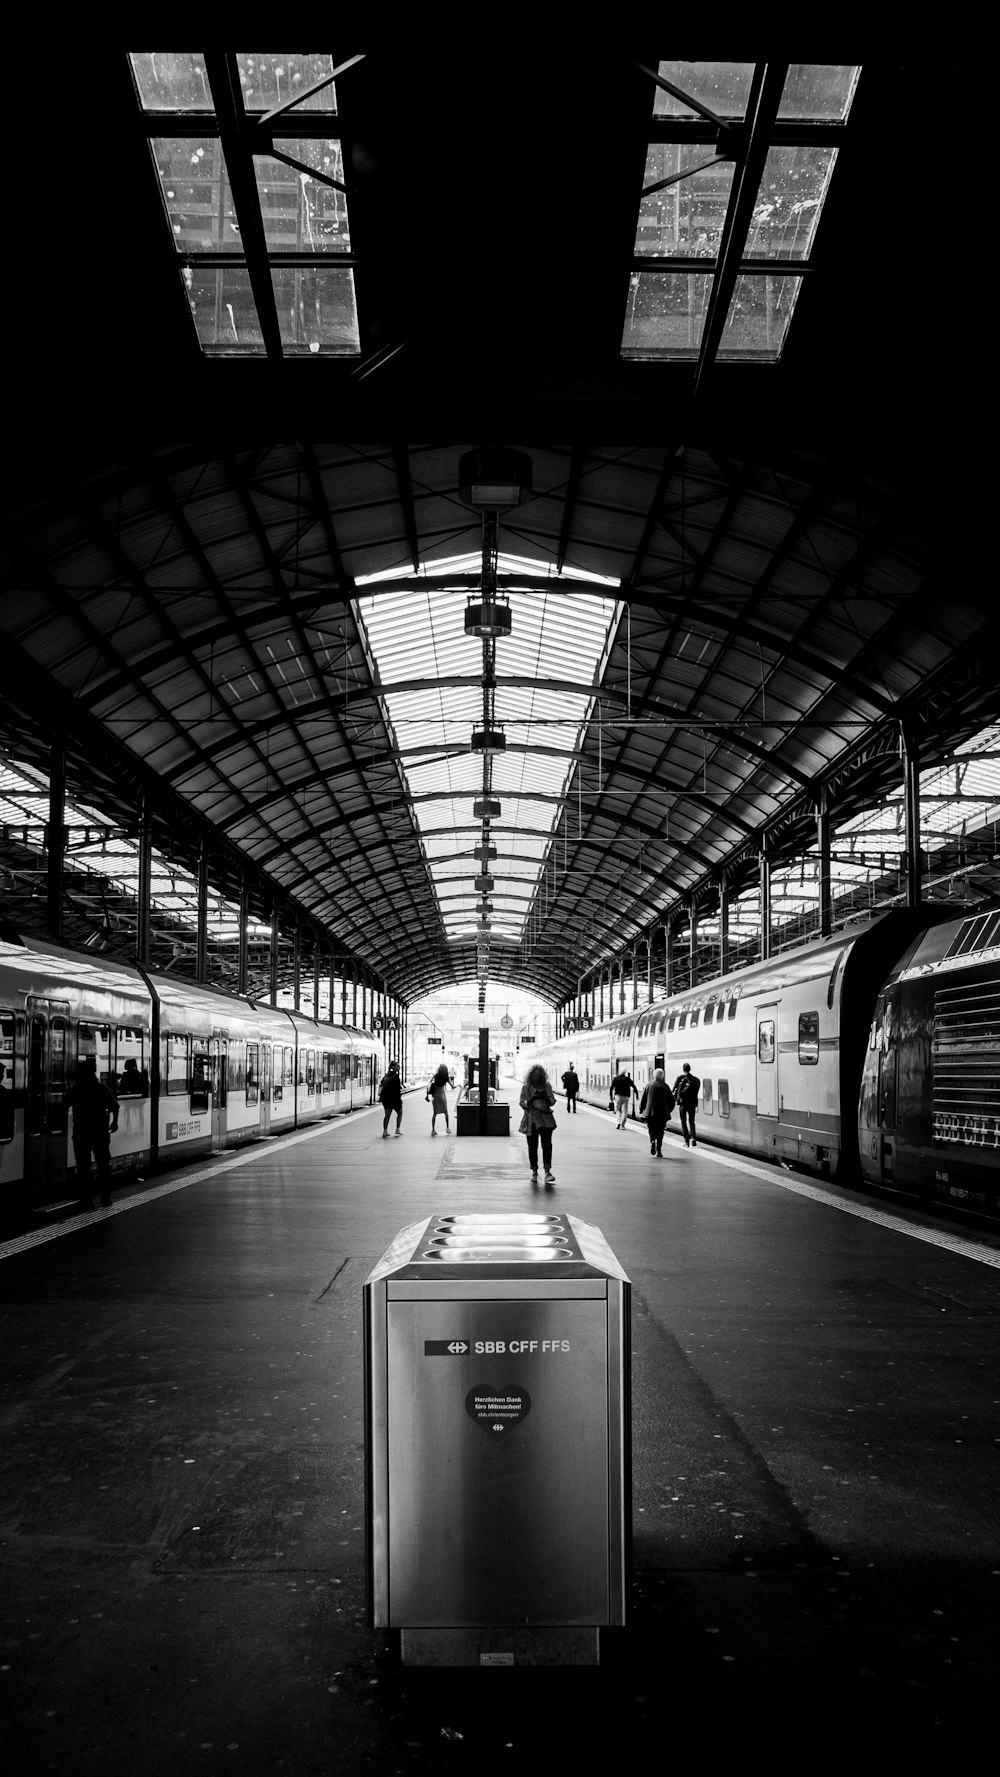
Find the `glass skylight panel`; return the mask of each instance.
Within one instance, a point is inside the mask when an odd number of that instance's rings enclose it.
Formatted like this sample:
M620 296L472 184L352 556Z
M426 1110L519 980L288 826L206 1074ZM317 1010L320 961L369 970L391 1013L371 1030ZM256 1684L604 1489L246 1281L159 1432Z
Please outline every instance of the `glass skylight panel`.
M773 361L779 356L785 340L801 285L800 278L742 275L737 281L718 352L718 360Z
M199 52L131 52L130 59L143 107L146 111L212 111L213 107L203 55Z
M242 245L221 143L217 137L154 137L151 144L169 224L176 249L182 253L241 253Z
M658 67L659 75L720 118L741 119L745 116L755 64L731 62L661 61ZM695 118L699 112L661 87L657 87L654 103L654 117Z
M286 356L308 355L349 356L359 354L360 340L353 271L349 269L318 269L272 266L272 276L282 347Z
M837 148L798 145L773 147L769 150L747 238L745 257L792 258L803 260L808 258L836 159Z
M236 52L244 107L249 112L267 112L292 102L303 110L336 113L335 83L331 79L335 68L331 54L269 54ZM321 90L313 91L322 82Z
M206 351L216 355L263 355L265 348L247 269L240 265L222 267L189 266L183 268L182 275L200 343Z
M733 162L723 162L702 171L712 152L705 144L655 142L648 145L644 184L635 245L636 254L716 257L732 184Z
M779 121L787 119L842 122L846 120L855 92L861 67L857 65L838 65L811 64L790 66L778 112Z
M632 273L622 344L623 355L627 357L696 357L700 345L712 283L712 271L694 273L688 271Z
M269 249L313 253L344 252L350 249L346 194L325 181L332 178L343 184L343 164L340 144L337 140L282 138L275 138L274 148L301 164L295 167L267 155L254 155L254 165L266 242Z

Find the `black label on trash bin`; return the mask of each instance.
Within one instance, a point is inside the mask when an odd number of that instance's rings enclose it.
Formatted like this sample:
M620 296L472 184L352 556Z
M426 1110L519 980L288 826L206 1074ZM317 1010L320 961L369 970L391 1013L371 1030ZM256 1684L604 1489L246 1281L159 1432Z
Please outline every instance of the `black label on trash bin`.
M470 1417L496 1440L502 1440L511 1429L526 1418L531 1409L531 1399L527 1391L516 1385L484 1385L470 1390L465 1399L465 1408Z

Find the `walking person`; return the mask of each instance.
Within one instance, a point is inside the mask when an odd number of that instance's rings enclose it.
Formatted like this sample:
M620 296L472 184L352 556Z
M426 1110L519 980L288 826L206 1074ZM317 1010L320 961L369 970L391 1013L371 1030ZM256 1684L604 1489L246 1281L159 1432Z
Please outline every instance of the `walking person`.
M666 1126L675 1104L675 1094L666 1082L664 1070L658 1067L644 1090L639 1109L639 1116L646 1120L650 1144L650 1155L656 1157L662 1157L662 1141Z
M447 1089L452 1080L448 1068L443 1062L438 1068L428 1087L424 1102L429 1100L432 1105L432 1117L431 1134L436 1137L436 1119L439 1114L443 1114L447 1133L450 1133L450 1127L447 1094Z
M539 1137L541 1141L545 1185L554 1184L554 1174L552 1170L552 1133L556 1125L552 1110L556 1097L543 1066L537 1063L529 1069L522 1086L519 1102L524 1113L518 1131L526 1134L532 1185L538 1185L538 1157Z
M571 1062L568 1070L564 1072L561 1078L566 1097L567 1112L576 1113L576 1099L579 1092L579 1077L575 1070L575 1064Z
M695 1117L698 1105L701 1080L692 1073L690 1064L684 1063L681 1072L675 1081L673 1089L679 1110L682 1132L686 1146L697 1146L696 1135Z
M66 1105L73 1110L72 1142L76 1164L80 1208L86 1211L93 1210L91 1171L91 1156L94 1161L101 1193L101 1207L111 1207L110 1135L118 1130L119 1102L98 1077L95 1057L87 1056L80 1061L75 1079L67 1094Z
M396 1121L395 1135L401 1134L402 1102L401 1078L399 1074L397 1061L393 1059L389 1063L388 1069L379 1087L378 1097L383 1107L384 1115L382 1138L388 1138L388 1128L391 1114L395 1111Z
M621 1069L615 1076L611 1084L611 1093L616 1114L617 1128L622 1129L626 1127L631 1103L632 1095L638 1095L638 1089L626 1070Z

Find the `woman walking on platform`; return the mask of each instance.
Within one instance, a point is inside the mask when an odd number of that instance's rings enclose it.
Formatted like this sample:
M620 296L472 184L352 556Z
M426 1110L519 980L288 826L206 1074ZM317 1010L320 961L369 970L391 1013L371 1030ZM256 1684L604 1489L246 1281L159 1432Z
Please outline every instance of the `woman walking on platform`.
M539 1135L541 1139L545 1185L555 1183L552 1168L552 1131L557 1126L551 1108L556 1101L556 1095L541 1064L535 1064L529 1069L522 1086L519 1102L524 1114L519 1129L527 1138L532 1185L538 1182L538 1155Z
M447 1089L450 1079L449 1069L442 1062L429 1085L425 1100L431 1100L432 1108L432 1116L431 1135L436 1136L436 1119L439 1114L443 1114L446 1127L446 1133L450 1133L450 1128L447 1095Z

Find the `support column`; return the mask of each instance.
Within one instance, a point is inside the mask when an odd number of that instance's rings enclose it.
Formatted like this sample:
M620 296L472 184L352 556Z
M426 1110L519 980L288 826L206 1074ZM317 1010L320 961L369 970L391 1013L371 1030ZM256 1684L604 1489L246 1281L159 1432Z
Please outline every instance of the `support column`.
M825 786L821 789L816 809L818 862L819 866L818 893L819 931L823 938L829 937L832 932L832 893L830 849L831 845L831 825L828 807L827 790Z
M341 973L341 1018L340 1022L342 1026L346 1026L347 1022L347 989L346 966L346 957L343 961Z
M730 964L728 872L723 869L719 879L719 920L720 942L720 974L725 975L729 972Z
M299 926L297 920L293 929L293 1009L298 1013L301 1008L301 938Z
M689 915L689 988L693 990L697 981L697 943L698 909L693 896L689 901L688 907Z
M249 890L245 872L241 872L240 882L238 952L237 992L241 996L246 996L248 983L248 934L249 912Z
M919 743L913 729L907 724L901 724L901 742L902 748L905 838L906 902L909 908L920 906L922 891L922 873L920 849L920 800L919 777L920 770Z
M313 1017L318 1023L319 1017L320 979L320 952L314 941L313 948Z
M646 939L647 959L647 1004L652 1004L654 999L653 945L652 935Z
M667 921L664 926L665 944L664 969L664 985L665 997L669 998L673 991L674 937L673 926L671 922Z
M760 934L760 960L767 960L771 954L771 860L766 844L759 849L759 912Z
M618 979L619 1015L623 1015L625 1008L624 967L624 953L619 956L617 965L618 969Z
M336 968L336 954L331 952L329 960L328 1023L334 1025L336 1020L335 972Z
M269 954L269 993L270 1003L273 1008L277 1003L278 981L278 955L280 934L278 906L275 901L272 906Z
M357 1027L358 991L357 963L352 961L352 1025Z
M65 821L66 757L65 736L58 732L51 741L49 755L49 812L45 839L47 854L46 907L46 931L57 942L63 942L63 890L67 831Z
M142 792L140 804L138 874L137 897L137 930L136 959L140 966L148 966L150 959L151 874L152 868L152 813L148 793Z
M196 980L200 983L206 982L208 977L207 952L208 894L208 848L206 839L203 835L199 847L197 878L196 964L195 968Z
M632 1008L633 1012L637 1010L638 1004L637 956L637 948L633 946L630 953L631 957L632 993Z

